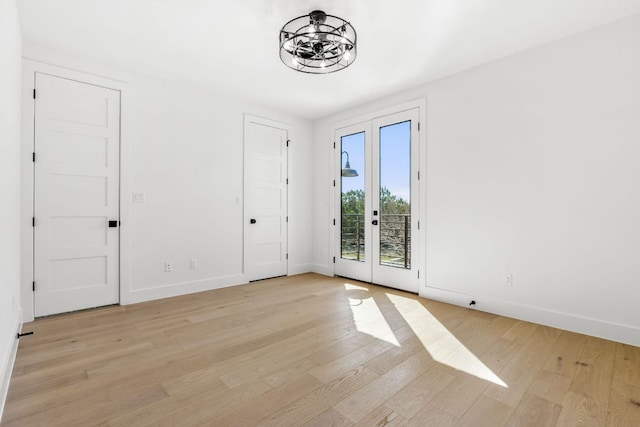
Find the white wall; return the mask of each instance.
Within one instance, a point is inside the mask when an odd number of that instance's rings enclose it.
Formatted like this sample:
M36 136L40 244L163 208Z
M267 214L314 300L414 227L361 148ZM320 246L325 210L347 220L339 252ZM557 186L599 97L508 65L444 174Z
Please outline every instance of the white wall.
M329 133L333 123L419 97L427 97L426 232L426 286L421 287L421 295L465 305L473 298L479 302L477 308L640 345L640 186L640 15L449 77L379 101L314 122L314 270L321 272L332 271L329 237ZM513 273L513 287L506 287L501 284L503 273Z
M279 112L233 99L224 98L176 83L112 69L25 43L23 56L35 60L126 82L123 92L122 228L125 277L121 297L124 304L244 283L243 270L243 123L244 113L283 122L291 126L289 206L289 270L290 274L309 271L311 247L311 196L307 190L311 184L311 123ZM131 203L132 192L145 192L146 203ZM164 261L173 261L173 273L164 272ZM195 271L189 268L189 258L197 258L199 266ZM27 289L31 279L23 281L23 288Z
M307 271L310 249L310 216L311 198L304 189L312 179L304 175L310 166L310 123L230 100L222 101L206 94L147 78L134 82L134 97L133 142L131 146L131 191L146 193L146 204L131 204L131 298L136 301L171 293L183 293L183 288L196 290L243 282L243 114L248 113L292 124L290 160L290 232L289 263L290 271ZM174 273L164 273L164 260L173 261ZM189 270L189 258L196 258L200 261L198 270ZM203 281L198 284L177 287L176 284ZM158 287L175 287L175 290L158 291Z
M17 343L16 336L20 323L19 309L20 305L19 283L20 279L20 192L20 96L19 98L21 42L15 0L0 0L0 381L0 418L3 410Z

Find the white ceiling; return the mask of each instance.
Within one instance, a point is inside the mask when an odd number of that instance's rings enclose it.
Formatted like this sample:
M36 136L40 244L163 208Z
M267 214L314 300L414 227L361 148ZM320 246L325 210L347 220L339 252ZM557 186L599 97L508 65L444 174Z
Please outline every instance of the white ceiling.
M183 82L216 93L279 109L306 118L314 119L561 38L635 14L640 12L640 0L257 0L18 0L24 42L113 67ZM281 63L278 54L278 35L282 24L316 8L351 21L358 34L358 57L352 66L337 73L326 75L312 75L295 72Z

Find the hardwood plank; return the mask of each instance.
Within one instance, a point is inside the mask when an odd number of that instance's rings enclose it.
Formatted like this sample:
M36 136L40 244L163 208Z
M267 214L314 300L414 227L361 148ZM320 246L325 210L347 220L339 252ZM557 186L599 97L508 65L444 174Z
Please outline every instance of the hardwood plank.
M614 378L616 381L637 387L640 387L640 347L631 346L626 344L616 343L616 349L614 369Z
M388 407L382 405L372 411L356 424L356 426L365 427L372 426L399 427L408 426L408 420L396 413Z
M414 336L410 339L404 341L400 347L394 347L366 362L365 367L381 375L384 374L400 363L418 352L425 350L421 342L417 337Z
M462 418L467 411L474 403L489 385L489 382L480 379L470 375L456 375L456 378L443 389L430 403L434 407L444 411L457 418ZM446 371L455 374L454 370Z
M544 367L547 371L573 379L579 365L577 364L586 344L587 340L587 336L567 331L562 331L556 346L548 357Z
M514 412L513 408L503 403L483 395L478 398L456 425L456 427L499 427L505 425L510 416Z
M418 353L385 374L372 381L361 389L351 394L345 399L335 406L335 409L350 420L356 423L360 421L369 413L379 406L390 396L396 393L424 372L434 363L429 355L422 353Z
M617 426L640 426L640 387L629 385L625 383L614 381L612 385L608 409L607 420L606 426L610 427Z
M555 341L559 335L559 331L555 329L536 325L532 333L527 332L524 334L528 336L526 343L518 353L498 375L505 385L495 384L490 384L484 394L515 408L534 379L536 373L541 367L555 343Z
M339 401L356 392L379 377L376 374L363 368L358 368L331 383L325 385L302 397L259 421L257 425L264 426L284 426L289 425L302 424L311 420L335 405Z
M546 327L421 298L405 292L344 279L305 274L121 307L114 306L39 319L23 327L36 333L20 340L2 422L4 426L225 425L406 425L421 426L476 425L552 425L557 414L557 425L638 425L640 360L640 348ZM359 309L352 305L355 298L367 302ZM508 388L491 383L497 378L504 382ZM358 289L345 289L346 282Z
M386 341L377 340L341 357L325 365L312 368L309 373L325 383L331 382L353 369L365 364L372 359L389 350L397 347Z
M242 405L222 416L216 416L215 421L216 426L246 426L255 425L262 419L268 416L274 412L279 408L289 405L299 398L299 396L308 394L323 386L319 381L307 374L303 374L269 391L254 398Z
M210 422L227 412L232 411L272 389L263 380L256 380L232 390L225 389L221 384L212 383L210 388L200 389L196 392L191 392L187 390L156 402L121 413L107 422L110 427L124 427L133 425L140 426L180 426L200 425L206 422ZM207 408L207 411L202 411L201 408Z
M459 419L440 409L428 404L424 407L409 421L408 426L413 427L435 426L442 427L453 427L459 420Z
M528 389L527 392L533 395L552 402L554 403L561 404L567 391L569 390L572 381L567 377L544 370L540 370L534 378L532 383Z
M589 337L579 361L575 363L577 367L577 371L570 387L571 391L582 395L600 404L606 409L610 393L613 373L615 346L613 342L593 337Z
M332 408L331 408L304 424L305 427L350 427L354 425L354 424Z
M556 425L566 427L600 427L605 425L607 416L607 405L585 396L581 394L570 391L566 393L562 406L562 410Z
M533 395L527 393L524 397L507 423L508 427L551 427L555 426L560 414L562 407L557 404Z
M278 370L269 373L262 377L263 380L272 387L276 388L306 373L307 373L318 365L306 358L294 361L290 364L285 366Z
M443 372L434 366L421 375L415 380L403 388L385 402L385 406L391 409L396 413L408 419L415 417L420 411L424 407L451 382L455 379L455 376Z

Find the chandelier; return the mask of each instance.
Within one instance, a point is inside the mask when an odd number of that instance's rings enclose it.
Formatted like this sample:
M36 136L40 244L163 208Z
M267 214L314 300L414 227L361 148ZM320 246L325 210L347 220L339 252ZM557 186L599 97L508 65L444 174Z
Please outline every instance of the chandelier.
M280 31L280 57L284 64L293 69L304 73L321 74L331 73L344 69L353 63L356 57L356 32L352 25L343 19L326 13L320 10L315 10L306 15L300 16L286 23Z

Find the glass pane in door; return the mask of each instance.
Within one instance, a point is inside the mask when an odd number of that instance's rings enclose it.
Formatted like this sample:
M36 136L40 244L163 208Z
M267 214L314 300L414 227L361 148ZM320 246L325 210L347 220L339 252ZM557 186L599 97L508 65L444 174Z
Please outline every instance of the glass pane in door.
M365 206L365 133L362 132L341 137L341 247L341 258L358 261L365 261L365 237L364 228Z
M380 129L380 255L379 263L383 265L407 269L411 268L411 165L411 120L379 128Z

